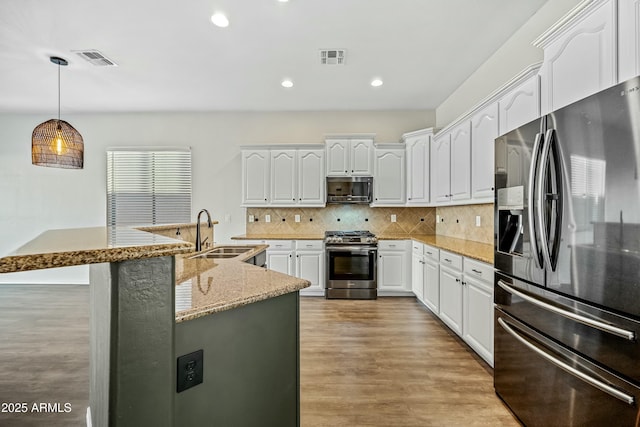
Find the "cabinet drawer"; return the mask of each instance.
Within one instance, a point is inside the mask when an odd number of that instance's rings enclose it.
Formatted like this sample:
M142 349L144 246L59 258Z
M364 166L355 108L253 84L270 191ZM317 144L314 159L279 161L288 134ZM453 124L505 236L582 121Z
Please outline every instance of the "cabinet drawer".
M322 250L323 248L323 241L321 240L297 240L296 243L296 250Z
M400 250L402 251L407 250L407 242L409 241L401 240L383 240L378 242L378 249L381 250Z
M419 255L423 255L424 251L425 245L419 242L413 241L411 242L412 246L412 252L415 254Z
M470 277L475 277L486 282L493 282L493 277L494 269L492 265L491 265L474 260L473 259L465 258L464 261L464 274Z
M269 247L268 250L289 250L294 249L294 241L290 240L268 240L264 243L270 246Z
M424 245L424 254L428 260L429 259L430 259L436 262L439 262L440 256L440 250L431 246L427 245Z
M441 264L454 269L461 271L462 269L462 256L445 251L441 250L439 259Z

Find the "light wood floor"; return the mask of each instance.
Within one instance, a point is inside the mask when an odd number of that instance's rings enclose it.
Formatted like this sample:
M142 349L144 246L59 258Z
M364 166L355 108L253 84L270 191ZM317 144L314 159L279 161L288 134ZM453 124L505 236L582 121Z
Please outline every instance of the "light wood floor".
M301 423L303 427L331 426L518 426L519 424L494 393L491 368L483 362L434 316L413 298L388 297L372 301L342 300L327 300L320 298L301 298L300 308L301 328Z
M425 426L515 426L519 425L493 392L491 370L453 334L413 298L381 298L375 301L333 300L303 297L300 304L301 366L301 423L303 427L330 426ZM88 286L64 285L49 286L31 285L0 285L0 402L19 402L72 403L71 413L49 413L10 414L0 412L0 427L58 427L83 426L88 397Z

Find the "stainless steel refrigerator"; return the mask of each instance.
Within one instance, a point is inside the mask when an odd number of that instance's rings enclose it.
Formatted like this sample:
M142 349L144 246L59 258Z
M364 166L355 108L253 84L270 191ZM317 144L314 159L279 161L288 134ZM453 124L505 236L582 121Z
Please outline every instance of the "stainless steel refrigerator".
M495 358L494 383L496 392L526 426L634 426L639 424L640 372L640 234L640 81L638 77L581 100L499 137L495 142Z

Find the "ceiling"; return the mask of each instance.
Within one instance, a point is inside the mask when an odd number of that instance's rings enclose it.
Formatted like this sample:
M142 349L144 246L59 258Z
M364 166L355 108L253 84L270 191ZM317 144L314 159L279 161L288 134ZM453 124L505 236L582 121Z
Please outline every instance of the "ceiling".
M54 0L1 0L0 5L0 112L29 113L55 113L57 108L57 66L48 61L50 56L61 56L70 62L61 71L62 113L95 112L174 111L284 111L433 109L441 103L524 23L541 7L545 0L291 0L285 4L275 0ZM95 67L71 51L95 49L117 63L118 67ZM346 48L346 60L343 66L320 65L319 50L324 48ZM225 12L231 22L227 28L218 28L211 23L210 16L217 11ZM284 78L292 78L295 87L286 90L280 84ZM369 84L376 76L385 83L376 89Z

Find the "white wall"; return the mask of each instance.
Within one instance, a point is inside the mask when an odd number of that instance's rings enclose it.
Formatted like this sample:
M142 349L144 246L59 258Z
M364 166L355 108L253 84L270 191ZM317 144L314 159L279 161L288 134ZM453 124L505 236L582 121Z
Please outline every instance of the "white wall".
M531 43L575 6L583 0L549 0L501 47L461 85L436 109L437 127L444 127L466 112L525 68L543 59L543 50L534 47Z
M93 226L103 226L106 222L106 147L127 145L150 146L191 146L193 155L193 221L199 208L208 208L214 218L220 222L215 228L215 241L228 242L231 236L245 233L245 210L240 207L241 173L240 146L250 144L321 143L325 133L376 133L376 142L394 142L399 140L402 133L435 125L434 111L361 111L357 112L204 113L152 113L75 115L63 117L82 133L85 143L85 164L83 170L67 170L32 166L30 158L31 132L36 125L50 118L38 115L0 115L0 256L5 256L47 229ZM72 267L61 269L0 275L0 283L88 283L88 267ZM230 215L231 221L225 223L225 215Z

